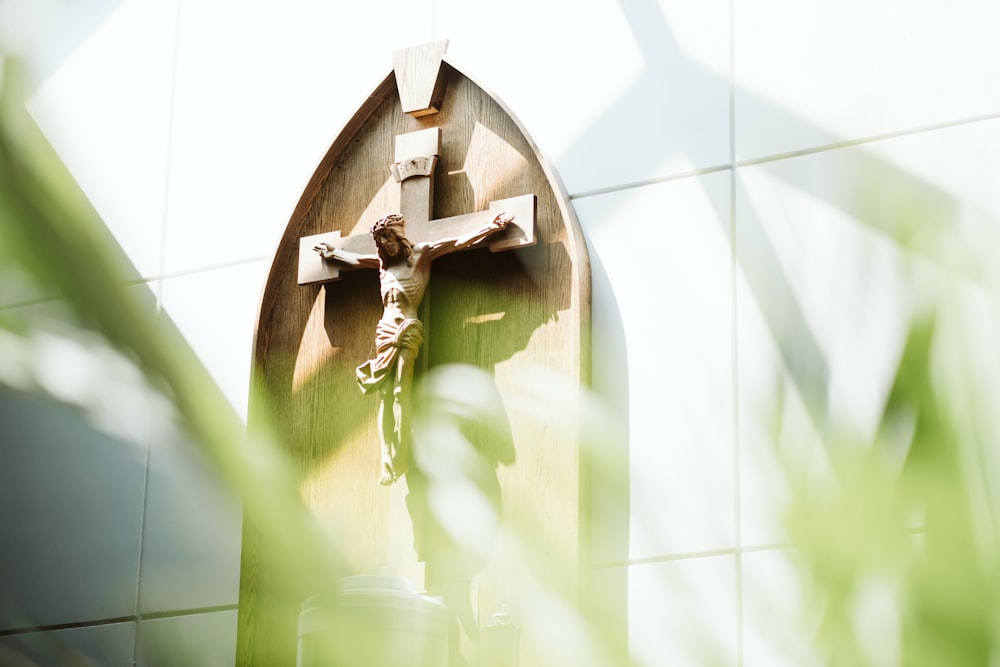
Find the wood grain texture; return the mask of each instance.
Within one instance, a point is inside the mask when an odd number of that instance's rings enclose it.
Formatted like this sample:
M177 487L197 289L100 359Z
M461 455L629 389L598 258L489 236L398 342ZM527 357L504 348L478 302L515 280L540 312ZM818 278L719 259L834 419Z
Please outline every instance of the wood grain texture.
M447 80L441 73L440 65L447 47L447 39L417 47L397 50L393 52L393 64L398 86L400 104L404 112L416 118L436 113L440 110L441 102Z
M445 62L441 75L446 81L439 114L415 118L403 113L392 74L378 87L335 141L302 195L277 250L261 303L254 348L255 384L266 398L250 407L251 428L267 404L300 471L302 498L313 513L336 535L356 572L403 576L449 599L451 609L466 608L474 624L484 627L501 604L512 599L507 574L519 558L531 560L549 580L572 595L585 562L586 522L581 510L582 484L579 421L581 390L589 382L590 273L585 244L561 186L512 115L485 90ZM375 398L361 394L354 381L354 368L373 354L375 324L382 313L375 270L344 271L338 281L321 285L297 285L300 237L324 233L363 234L377 217L399 209L399 187L388 171L398 134L440 126L441 152L434 188L434 218L446 218L489 209L491 202L533 193L535 197L534 246L494 253L482 248L437 259L422 310L426 341L420 355L417 382L455 368L499 420L474 419L460 425L479 462L464 471L503 518L487 554L452 541L425 501L428 488L435 484L435 457L450 457L447 451L415 439L414 456L422 464L390 489L378 486L379 453ZM310 591L283 589L281 573L270 568L269 546L246 519L242 564L238 664L294 665L298 604ZM455 646L473 665L477 649L474 628L465 628ZM528 647L520 664L539 664Z

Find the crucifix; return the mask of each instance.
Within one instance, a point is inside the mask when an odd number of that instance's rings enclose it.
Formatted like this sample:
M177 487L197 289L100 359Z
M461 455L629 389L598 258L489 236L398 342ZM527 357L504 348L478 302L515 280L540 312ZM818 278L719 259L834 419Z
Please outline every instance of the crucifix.
M407 472L411 432L410 393L414 361L423 342L423 325L417 314L430 277L432 259L453 252L487 246L495 252L534 244L535 196L531 194L491 202L487 211L433 220L434 171L440 151L441 128L431 128L396 136L395 159L389 168L400 189L400 212L387 215L375 221L369 234L356 234L341 238L339 231L300 238L299 284L315 284L337 279L342 270L370 268L379 270L383 314L376 328L374 357L357 367L357 380L362 392L377 391L379 396L378 421L381 447L380 484L390 485Z

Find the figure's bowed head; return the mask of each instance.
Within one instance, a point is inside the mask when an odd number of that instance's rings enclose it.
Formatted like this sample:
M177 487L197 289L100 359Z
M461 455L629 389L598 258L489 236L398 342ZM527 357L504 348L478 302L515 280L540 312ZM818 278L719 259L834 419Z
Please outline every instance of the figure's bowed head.
M408 261L413 252L413 244L405 235L405 219L399 214L390 214L380 218L372 225L370 232L376 244L377 258L381 260L383 264L393 264L404 261ZM326 242L321 242L312 248L324 259L339 261L352 265L363 265L375 260L375 256L369 257L348 252Z
M384 263L388 264L406 260L412 253L412 244L405 235L405 219L399 214L389 214L377 220L372 226L370 231L376 245L378 254Z

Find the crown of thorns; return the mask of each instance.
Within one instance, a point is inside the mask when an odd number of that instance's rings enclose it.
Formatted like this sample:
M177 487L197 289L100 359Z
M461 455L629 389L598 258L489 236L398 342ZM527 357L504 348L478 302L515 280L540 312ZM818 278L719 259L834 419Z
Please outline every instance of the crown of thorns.
M401 229L405 228L405 221L402 215L398 214L389 214L377 220L372 226L370 231L373 237L378 232L384 229L392 227L397 227Z

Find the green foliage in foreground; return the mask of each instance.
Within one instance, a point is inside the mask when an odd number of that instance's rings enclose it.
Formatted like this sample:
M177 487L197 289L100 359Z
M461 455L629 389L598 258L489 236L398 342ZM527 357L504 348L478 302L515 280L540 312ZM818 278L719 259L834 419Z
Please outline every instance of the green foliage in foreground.
M934 378L933 363L948 355L936 333L935 319L927 319L912 326L875 442L863 448L852 442L827 442L833 472L826 482L800 488L788 524L802 551L819 621L817 647L830 665L874 665L897 664L918 667L995 664L1000 612L1000 570L997 566L998 544L993 505L983 478L979 448L987 444L968 437L968 431L940 393L943 387L958 388ZM973 419L971 411L961 417Z
M816 663L848 667L897 664L918 667L996 665L1000 643L1000 543L997 532L993 409L976 380L977 366L946 303L952 294L945 291L911 327L875 442L846 442L819 426L831 474L821 481L806 480L803 472L790 465L787 472L794 490L788 524L803 570L802 588L812 592L810 615L818 620L812 650ZM25 113L20 99L14 94L17 66L6 62L0 122L0 262L23 270L43 293L57 294L71 308L78 330L96 332L146 373L150 383L171 399L193 435L244 500L247 513L270 542L285 544L283 570L305 581L332 580L345 573L335 544L317 528L299 499L295 479L275 440L256 435L248 442L244 428L198 362L180 341L168 338L126 284L125 263L108 240L103 227ZM570 610L526 572L525 585L559 624L550 635L562 646L600 647L599 600L590 608ZM31 322L0 317L0 332L31 338ZM607 665L608 653L576 651L578 660ZM873 608L881 633L873 639L868 629Z
M284 548L270 550L268 567L286 577L288 591L317 589L316 582L335 582L349 574L335 541L302 505L295 468L265 425L248 432L197 359L180 338L170 336L168 327L158 326L155 313L128 288L127 261L24 110L23 99L16 94L20 76L16 63L7 62L0 113L0 256L10 276L14 266L39 293L68 307L65 325L71 337L98 341L92 347L111 350L140 367L149 385L169 399L194 441L205 451L227 483L240 494L246 520L252 524L256 538ZM525 636L535 636L540 654L567 656L576 665L622 664L628 660L614 656L620 641L597 629L607 608L600 602L569 601L541 572L524 571L517 582L515 594L530 602L527 618L544 619L545 629L533 628ZM12 335L29 343L42 323L8 312L0 314L0 345L10 344ZM337 646L336 664L352 664L350 655L365 654L378 639L359 629ZM16 375L0 369L0 383L45 394L44 383L29 377L33 371L30 359ZM530 541L522 546L532 552Z

